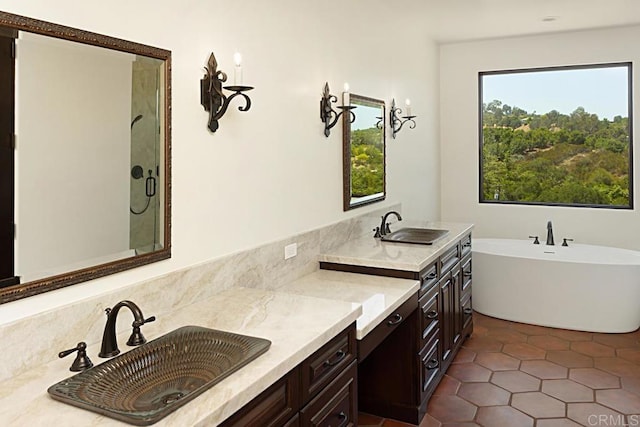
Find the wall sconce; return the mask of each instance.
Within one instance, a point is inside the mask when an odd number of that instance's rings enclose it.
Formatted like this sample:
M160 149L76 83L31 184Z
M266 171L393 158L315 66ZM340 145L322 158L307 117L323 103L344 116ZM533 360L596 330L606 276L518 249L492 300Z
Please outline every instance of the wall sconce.
M409 126L411 130L414 129L416 125L415 121L413 120L416 116L411 114L411 107L409 98L406 101L406 116L398 116L403 113L401 109L396 107L395 102L393 98L389 115L390 117L390 124L392 136L395 140L396 135L401 129L406 122L410 122Z
M352 110L357 107L350 105L349 89L348 84L345 83L345 90L343 96L343 106L336 107L342 110L339 114L332 108L331 104L337 101L337 96L331 95L328 83L326 81L323 94L320 103L320 116L321 120L325 125L324 133L327 138L330 134L330 129L335 126L340 116L347 111L350 113L351 117L350 123L355 122L355 114Z
M224 86L225 89L234 93L228 97L223 93L222 83L226 82L227 78L226 73L217 69L218 65L215 57L212 51L209 58L205 76L201 80L201 103L204 108L209 114L208 128L212 132L216 132L219 126L218 121L226 112L231 100L237 96L243 97L246 105L237 107L241 111L248 111L251 106L251 100L244 92L251 90L254 87L242 85L242 78L241 57L239 53L234 54L235 67L234 72L234 85L230 86Z

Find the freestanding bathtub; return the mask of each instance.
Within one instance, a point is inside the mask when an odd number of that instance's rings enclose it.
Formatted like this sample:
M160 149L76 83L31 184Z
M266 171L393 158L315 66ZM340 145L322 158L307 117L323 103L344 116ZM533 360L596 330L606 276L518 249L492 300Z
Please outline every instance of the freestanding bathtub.
M507 320L544 326L594 332L620 333L634 331L640 327L640 252L609 247L578 244L548 246L542 242L537 246L526 240L494 239L481 238L472 240L473 260L473 308L479 313Z

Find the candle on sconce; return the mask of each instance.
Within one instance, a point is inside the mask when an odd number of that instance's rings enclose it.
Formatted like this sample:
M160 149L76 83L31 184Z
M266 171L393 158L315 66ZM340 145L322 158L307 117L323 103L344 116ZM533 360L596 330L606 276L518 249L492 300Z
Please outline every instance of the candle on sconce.
M242 57L240 53L239 52L235 52L233 57L234 59L235 66L234 71L234 84L235 86L242 85L243 81L241 62L242 62Z
M344 84L343 101L343 106L350 106L350 103L349 84L347 83Z
M406 99L405 103L406 105L406 116L411 116L411 103L410 99Z

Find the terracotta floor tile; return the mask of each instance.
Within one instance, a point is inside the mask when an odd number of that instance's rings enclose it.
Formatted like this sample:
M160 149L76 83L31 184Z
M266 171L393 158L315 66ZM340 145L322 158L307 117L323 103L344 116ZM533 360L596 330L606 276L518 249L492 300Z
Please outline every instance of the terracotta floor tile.
M358 427L380 427L384 419L381 417L361 412L358 415Z
M571 368L581 368L592 367L595 365L592 357L570 350L553 350L547 352L546 359L559 365Z
M486 336L488 337L504 343L521 343L526 342L528 337L526 335L515 330L504 328L498 329L490 329Z
M517 371L507 371L505 372L497 372L492 375L491 382L511 392L517 392L538 391L541 384L541 380L523 372Z
M508 405L511 395L508 391L489 383L467 383L462 384L457 394L466 400L478 406L489 406Z
M477 420L481 425L495 427L517 426L518 427L533 427L534 421L531 417L509 406L496 406L492 407L481 407L478 411Z
M427 412L435 419L441 422L441 423L463 421L473 421L477 410L476 406L456 396L432 396L427 407Z
M576 382L569 380L543 380L542 385L542 392L564 402L593 402L595 399L593 389L590 388Z
M486 335L489 329L487 327L480 325L478 325L474 322L473 334L477 336L482 336Z
M640 343L639 336L633 332L628 334L595 334L593 338L594 341L603 344L613 347L618 348L629 348L640 349Z
M459 388L461 383L456 379L447 374L445 374L438 385L433 394L436 395L455 395Z
M629 377L640 376L640 365L638 365L617 357L610 358L594 358L594 367L605 371L620 377Z
M430 415L426 414L419 426L420 427L441 427L442 425L441 423Z
M505 344L502 351L505 353L517 358L521 360L525 360L544 359L547 353L542 349L526 343L511 343L509 344Z
M468 363L473 362L476 356L475 352L467 348L463 347L462 346L456 356L452 362L452 364L459 363ZM474 335L475 333L475 327L474 329Z
M626 349L618 349L617 352L617 356L627 361L640 365L640 349L628 349L624 348Z
M622 377L621 380L621 384L623 389L627 390L640 396L640 377Z
M475 359L474 363L478 364L494 371L498 371L517 370L520 364L520 360L514 358L506 354L500 353L479 353Z
M556 419L541 419L536 421L536 427L580 427L581 425L573 421L566 418L560 418Z
M609 389L605 390L596 390L596 402L613 409L622 413L640 415L640 396L623 389Z
M463 382L488 382L492 372L489 370L481 366L474 363L467 363L461 364L450 365L447 374Z
M518 331L528 335L545 335L549 333L549 328L544 327L540 326L527 324L523 323L516 323L512 325L512 328Z
M593 357L611 357L615 356L615 349L609 346L595 342L588 342L573 342L571 345L571 350L580 353Z
M541 379L563 379L568 377L568 369L564 367L545 360L531 360L529 361L523 361L521 365L520 370L530 374Z
M625 425L623 415L613 410L596 403L569 403L567 406L567 417L585 426L598 426L598 417L601 416L609 422L609 426L621 426ZM621 423L617 422L619 421L624 421Z
M487 316L481 314L474 311L474 316L473 318L475 327L476 322L479 326L483 326L491 329L494 328L507 328L514 324L512 322L508 321Z
M620 388L620 381L619 377L610 374L601 370L593 368L577 368L573 369L570 369L569 378L593 389L597 389Z
M564 339L571 341L592 341L594 334L589 332L576 331L570 330L549 328L548 334Z
M535 418L548 418L565 417L565 403L560 401L541 392L527 392L525 393L515 393L512 397L511 406Z
M568 350L570 346L570 342L566 340L554 336L548 335L536 335L534 336L530 336L527 341L529 344L544 350Z
M457 422L453 423L448 423L443 425L443 427L473 427L478 426L476 427L481 427L480 425L473 422Z
M503 343L492 338L481 336L472 335L471 337L466 340L463 344L463 348L471 350L475 352L497 352L502 351Z

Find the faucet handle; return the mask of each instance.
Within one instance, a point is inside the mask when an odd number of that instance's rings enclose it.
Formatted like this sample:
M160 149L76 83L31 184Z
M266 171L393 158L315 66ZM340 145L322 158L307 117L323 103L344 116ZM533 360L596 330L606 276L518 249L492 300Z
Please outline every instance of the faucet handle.
M152 316L148 318L141 321L134 321L132 324L133 329L132 333L127 342L127 345L132 346L137 346L146 343L146 339L141 332L140 327L144 324L152 322L156 320L156 316Z
M378 238L382 237L380 233L380 227L378 226L371 231L375 231L374 238Z
M84 370L92 367L93 364L87 355L86 350L87 346L85 342L79 342L75 348L70 349L62 351L58 355L59 358L63 358L77 351L77 355L74 361L69 369L75 372Z
M567 242L569 241L573 242L575 240L573 239L567 238L563 238L563 241L562 246L567 247L569 246Z
M540 244L539 239L539 237L537 236L529 236L529 238L533 238L534 239L533 244Z

